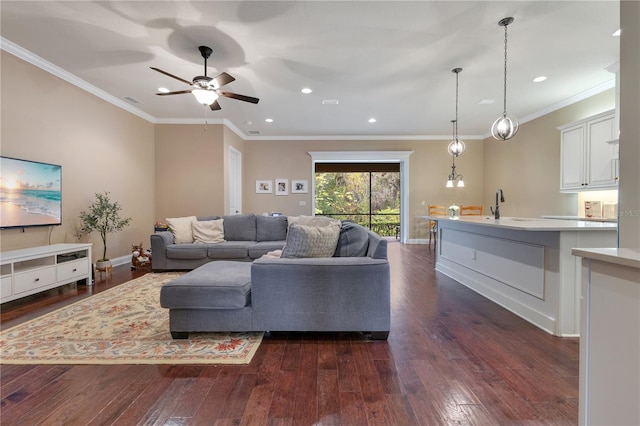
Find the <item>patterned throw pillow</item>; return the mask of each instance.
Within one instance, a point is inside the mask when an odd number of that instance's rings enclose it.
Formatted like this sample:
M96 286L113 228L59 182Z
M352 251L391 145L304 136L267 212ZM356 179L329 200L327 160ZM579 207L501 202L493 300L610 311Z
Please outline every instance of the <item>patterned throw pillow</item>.
M225 241L224 236L224 230L223 219L216 219L218 220L202 221L198 221L192 222L192 228L194 240L195 243L221 243Z
M319 227L292 224L289 229L285 246L282 253L282 258L291 258L332 257L336 248L340 231L340 226L336 225L323 226Z
M166 222L174 236L174 243L177 244L193 243L192 221L193 223L197 220L195 216L187 216L189 217L166 218Z

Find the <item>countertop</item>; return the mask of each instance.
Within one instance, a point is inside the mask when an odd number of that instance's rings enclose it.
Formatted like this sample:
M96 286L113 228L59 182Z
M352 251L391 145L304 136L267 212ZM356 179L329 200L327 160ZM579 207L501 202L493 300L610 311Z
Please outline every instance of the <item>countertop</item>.
M462 216L458 219L452 219L447 216L418 216L418 218L427 220L444 221L479 225L507 229L530 231L613 231L617 230L617 223L556 219L533 218L515 217L503 217L497 220L490 216Z
M626 266L632 267L640 269L640 249L620 248L573 248L571 253L575 256Z

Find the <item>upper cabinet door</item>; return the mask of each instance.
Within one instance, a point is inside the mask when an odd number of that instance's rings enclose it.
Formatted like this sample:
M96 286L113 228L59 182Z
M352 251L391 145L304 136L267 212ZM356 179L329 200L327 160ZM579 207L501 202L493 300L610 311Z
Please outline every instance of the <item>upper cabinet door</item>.
M561 190L578 190L583 189L585 181L584 172L585 145L586 133L586 125L583 124L568 128L562 131L561 136Z
M588 182L590 187L610 187L616 184L615 147L611 142L614 138L615 118L611 116L599 119L588 123L588 149L587 153L588 157Z

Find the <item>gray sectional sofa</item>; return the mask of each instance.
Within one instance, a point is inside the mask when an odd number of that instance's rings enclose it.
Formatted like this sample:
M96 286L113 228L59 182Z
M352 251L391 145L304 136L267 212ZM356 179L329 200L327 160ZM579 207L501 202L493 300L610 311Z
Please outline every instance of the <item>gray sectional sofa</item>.
M257 216L252 214L224 216L224 243L197 243L175 244L172 231L163 231L152 234L150 239L153 258L152 267L154 272L173 270L192 270L209 262L217 260L252 261L271 251L282 249L285 244L288 222L286 216ZM197 217L197 221L208 221L221 218L218 215L207 217Z
M287 258L269 255L257 257L251 263L251 253L257 254L257 239L245 246L246 255L236 255L238 262L217 258L210 247L196 255L193 251L183 251L192 254L192 258L178 258L171 244L159 245L167 237L155 234L156 246L152 242L154 270L159 248L163 249L167 268L184 269L191 265L206 263L202 266L164 285L161 291L161 306L170 309L170 329L174 338L186 338L190 332L233 331L317 331L328 332L357 331L366 333L375 339L387 339L390 327L390 273L387 255L387 241L362 226L343 221L333 257ZM258 230L261 222L257 215L256 222ZM277 242L283 246L285 241Z

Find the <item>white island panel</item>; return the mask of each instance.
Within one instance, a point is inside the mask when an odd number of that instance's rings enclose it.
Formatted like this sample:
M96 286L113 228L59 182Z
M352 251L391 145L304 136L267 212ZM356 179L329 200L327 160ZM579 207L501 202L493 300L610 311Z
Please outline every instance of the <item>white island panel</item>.
M571 249L577 247L597 247L615 245L617 238L617 228L615 224L558 220L507 218L498 220L476 217L457 220L438 218L438 244L436 269L506 308L549 333L561 336L577 336L580 332L580 283L581 271L580 264L571 253Z

